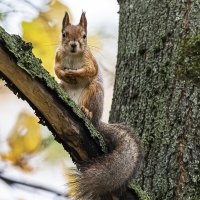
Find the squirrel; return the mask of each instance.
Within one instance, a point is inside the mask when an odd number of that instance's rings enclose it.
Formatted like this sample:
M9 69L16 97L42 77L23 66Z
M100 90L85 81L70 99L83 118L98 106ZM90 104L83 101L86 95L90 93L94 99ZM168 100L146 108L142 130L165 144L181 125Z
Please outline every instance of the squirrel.
M102 199L103 196L112 192L117 193L123 189L134 176L137 171L142 159L142 149L139 139L133 133L131 129L121 124L108 124L101 121L103 110L104 89L102 76L98 65L87 44L87 21L85 13L83 11L78 25L72 25L67 12L66 11L62 23L62 38L61 43L56 52L54 69L56 75L60 80L60 85L69 95L92 122L95 127L104 138L106 143L109 148L109 152L101 157L89 162L90 164L86 167L80 167L80 171L77 171L71 174L75 177L71 186L75 191L72 195L73 199L88 199L93 200Z

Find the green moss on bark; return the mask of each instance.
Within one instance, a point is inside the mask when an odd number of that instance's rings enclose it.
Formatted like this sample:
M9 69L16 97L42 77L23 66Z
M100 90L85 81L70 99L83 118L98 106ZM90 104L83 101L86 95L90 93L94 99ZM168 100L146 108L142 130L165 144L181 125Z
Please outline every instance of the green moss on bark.
M199 32L194 35L190 36L189 36L186 38L182 39L178 46L178 56L177 67L177 71L176 73L179 78L183 79L187 79L192 81L195 83L200 83L200 32Z

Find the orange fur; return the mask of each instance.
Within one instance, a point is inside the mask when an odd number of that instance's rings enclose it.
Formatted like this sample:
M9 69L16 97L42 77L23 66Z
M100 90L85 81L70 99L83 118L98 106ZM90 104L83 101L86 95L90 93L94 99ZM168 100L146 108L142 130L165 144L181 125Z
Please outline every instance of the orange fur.
M95 101L96 103L96 96L101 90L103 94L102 84L95 80L93 80L83 91L80 98L80 105L81 109L86 115L89 119L92 119L94 114L96 113L92 113L96 111L96 109L94 107L98 106L98 104L93 106L92 108L91 104L92 106L92 101ZM97 121L96 119L95 122Z
M90 106L92 97L94 97L98 92L99 91L101 90L101 85L96 81L91 82L88 86L88 87L85 88L81 95L81 98L80 105L85 107L88 108Z

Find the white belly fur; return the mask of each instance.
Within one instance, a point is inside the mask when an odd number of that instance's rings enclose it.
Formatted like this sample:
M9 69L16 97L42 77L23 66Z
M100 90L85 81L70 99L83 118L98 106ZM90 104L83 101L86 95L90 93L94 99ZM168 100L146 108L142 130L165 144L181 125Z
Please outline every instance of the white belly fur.
M87 79L81 78L76 78L77 83L75 85L71 85L66 83L62 81L61 80L61 85L62 85L64 89L77 105L79 105L79 99L81 95L81 94L84 89L88 84L89 83ZM73 70L80 69L82 66L83 62L82 57L78 56L72 56L74 57L68 56L66 56L63 61L62 66L63 68L70 69L75 69Z
M80 98L82 91L85 89L83 88L71 88L71 89L67 91L69 95L78 106L79 104L79 96Z
M78 80L77 78L78 84L72 85L66 83L62 81L61 80L61 84L64 89L68 94L73 101L78 105L79 105L79 100L82 93L85 88L88 84L88 80Z

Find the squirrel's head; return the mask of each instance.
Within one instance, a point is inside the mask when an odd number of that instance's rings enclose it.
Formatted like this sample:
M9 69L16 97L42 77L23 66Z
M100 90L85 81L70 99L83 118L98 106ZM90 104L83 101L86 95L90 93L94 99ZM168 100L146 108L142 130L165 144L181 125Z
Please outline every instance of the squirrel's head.
M82 13L79 24L77 25L71 25L70 23L69 16L67 12L65 12L65 15L63 19L62 26L62 45L67 53L73 54L76 55L83 53L87 45L87 20L85 14L85 12L82 12Z

